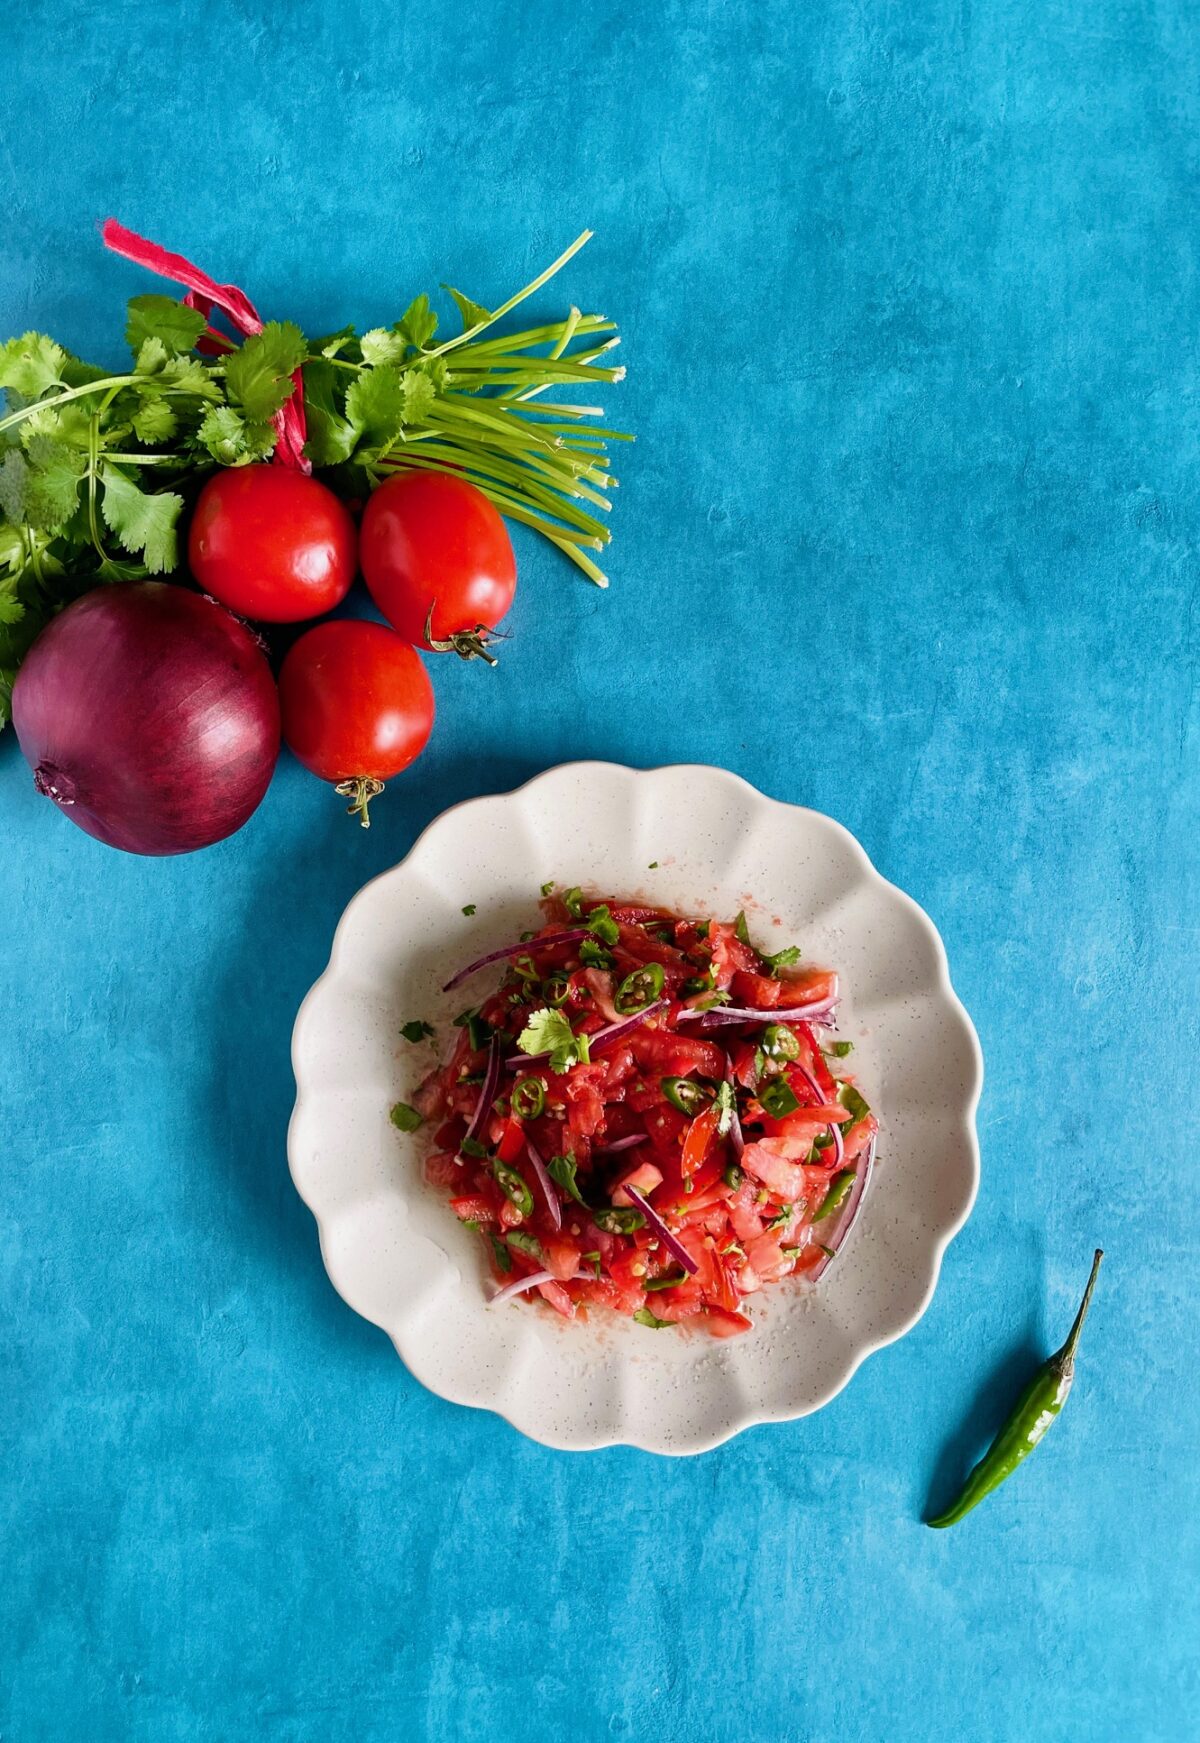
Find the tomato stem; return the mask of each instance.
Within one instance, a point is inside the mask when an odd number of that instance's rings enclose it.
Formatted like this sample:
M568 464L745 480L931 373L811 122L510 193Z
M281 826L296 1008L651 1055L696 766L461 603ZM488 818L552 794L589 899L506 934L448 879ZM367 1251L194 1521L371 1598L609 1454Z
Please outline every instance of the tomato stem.
M454 632L445 638L435 638L433 631L433 617L434 607L431 603L426 619L424 632L427 645L433 650L441 653L452 652L467 660L480 658L493 667L499 663L496 658L489 650L489 639L496 639L495 632L482 623L477 623L473 630Z
M359 815L362 828L370 828L369 803L384 792L384 782L376 778L362 776L340 782L334 789L339 796L350 798L352 802L347 809L347 815Z

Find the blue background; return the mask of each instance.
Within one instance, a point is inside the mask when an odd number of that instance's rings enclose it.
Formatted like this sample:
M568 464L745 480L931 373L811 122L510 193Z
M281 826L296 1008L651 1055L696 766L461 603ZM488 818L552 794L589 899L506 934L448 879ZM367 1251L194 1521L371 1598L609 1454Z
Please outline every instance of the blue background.
M389 320L443 277L494 303L590 225L598 237L539 303L549 313L576 301L620 318L630 379L607 402L641 441L624 459L606 596L518 529L521 587L499 671L438 663L436 737L363 834L289 761L250 826L221 848L171 863L103 851L38 800L10 733L0 743L0 1454L0 1738L609 1740L726 1743L892 1738L1173 1740L1197 1735L1197 1011L1198 134L1200 38L1191 8L1165 0L592 4L69 3L9 9L3 87L0 333L38 326L99 361L118 361L124 297L157 286L102 250L94 225L110 212L313 329ZM383 1338L335 1298L285 1167L290 1025L347 898L449 803L575 757L712 761L841 819L936 919L987 1056L981 1197L925 1319L813 1420L756 1430L694 1461L555 1454L419 1390ZM1037 1459L957 1532L925 1530L1034 1362L1066 1332L1096 1242L1109 1250L1070 1409Z

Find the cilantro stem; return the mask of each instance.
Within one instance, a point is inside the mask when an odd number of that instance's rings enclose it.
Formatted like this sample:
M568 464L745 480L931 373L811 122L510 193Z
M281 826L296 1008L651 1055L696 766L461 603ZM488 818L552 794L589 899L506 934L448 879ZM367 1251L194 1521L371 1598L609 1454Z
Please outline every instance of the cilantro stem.
M38 399L0 419L0 432L23 421L37 412L56 408L60 405L112 388L119 388L144 378L132 374L98 380L73 389L68 389L51 397Z
M476 334L484 330L532 295L546 283L591 239L593 232L585 229L562 255L525 287L507 300L483 320L466 330L462 334L427 352L427 356L439 356L458 348L472 340Z

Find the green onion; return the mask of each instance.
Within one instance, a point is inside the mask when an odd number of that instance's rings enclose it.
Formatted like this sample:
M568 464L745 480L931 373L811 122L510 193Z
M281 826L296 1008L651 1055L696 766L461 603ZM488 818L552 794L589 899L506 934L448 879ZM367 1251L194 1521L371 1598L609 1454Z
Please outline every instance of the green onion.
M538 1117L544 1110L546 1098L546 1085L540 1077L533 1076L523 1079L514 1087L511 1098L511 1111L518 1119L529 1120Z
M651 963L631 972L621 983L614 996L614 1006L621 1015L634 1015L650 1006L661 996L665 980L663 967L657 963Z

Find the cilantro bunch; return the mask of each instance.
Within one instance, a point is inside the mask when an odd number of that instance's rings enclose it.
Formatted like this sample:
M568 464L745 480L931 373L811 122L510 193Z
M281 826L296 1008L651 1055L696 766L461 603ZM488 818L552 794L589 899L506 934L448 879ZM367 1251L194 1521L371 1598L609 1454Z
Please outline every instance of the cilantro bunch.
M185 506L214 469L270 460L278 441L275 423L301 369L310 461L340 493L359 499L395 470L452 470L469 479L505 514L543 533L599 586L607 583L593 556L611 536L596 512L609 508L607 442L629 438L593 424L601 408L542 399L547 389L614 382L625 373L598 361L618 342L613 322L572 309L566 320L490 337L497 322L551 278L590 237L586 231L550 268L492 311L448 286L462 324L458 334L435 343L439 322L427 296L418 296L398 322L357 335L352 327L310 342L292 322L271 322L239 343L213 331L205 314L170 296L145 294L129 302L126 333L132 364L117 375L91 366L42 333L30 332L0 347L0 386L8 401L0 422L0 728L5 724L16 668L40 630L56 611L98 583L170 573L179 565L178 524Z

